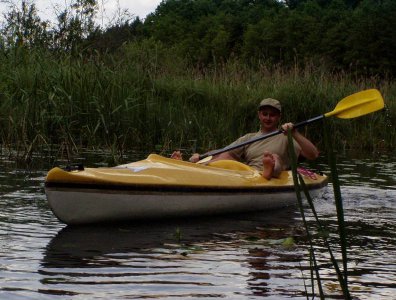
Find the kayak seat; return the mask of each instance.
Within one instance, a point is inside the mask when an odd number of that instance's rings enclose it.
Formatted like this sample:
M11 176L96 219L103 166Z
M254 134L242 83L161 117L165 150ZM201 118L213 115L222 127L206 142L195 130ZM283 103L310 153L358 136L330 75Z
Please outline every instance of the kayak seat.
M212 162L208 163L208 166L225 169L240 171L250 171L254 170L249 166L240 162L232 160L219 160Z

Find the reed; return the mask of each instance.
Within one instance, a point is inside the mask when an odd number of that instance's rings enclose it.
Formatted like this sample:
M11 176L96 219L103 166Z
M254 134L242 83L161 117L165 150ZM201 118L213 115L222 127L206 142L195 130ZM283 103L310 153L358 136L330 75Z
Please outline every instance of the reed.
M334 152L332 144L329 138L329 134L327 126L326 127L327 122L325 121L324 131L329 163L331 172L331 181L332 179L334 197L337 215L338 231L340 239L339 238L342 258L343 270L343 277L338 273L339 277L339 281L342 288L343 294L345 299L352 299L349 293L348 284L348 270L347 247L347 234L345 225L343 205L343 199L341 194L341 190L337 167L336 157L336 153Z
M323 290L319 264L316 259L314 242L314 238L311 231L315 231L319 233L328 252L339 282L344 299L351 299L348 285L347 250L347 238L345 224L342 198L336 163L336 155L333 150L329 136L328 127L326 122L323 130L327 147L328 158L331 171L331 178L333 187L336 210L339 238L342 260L342 271L338 264L329 241L324 233L329 231L323 225L318 216L312 199L301 175L297 171L297 158L294 152L291 132L288 132L289 152L291 159L291 167L295 189L298 205L301 215L309 245L309 254L310 260L312 294L314 298L315 292L314 288L316 279L319 292L320 299L325 299L325 294ZM305 212L305 206L302 199L302 192L304 194L314 219L313 225L309 225L306 219Z
M311 284L312 290L311 294L315 296L315 278L318 287L320 299L325 299L325 295L323 290L319 267L316 258L315 249L312 236L305 216L303 200L302 199L302 190L299 180L297 170L297 158L293 148L291 145L293 145L293 141L291 131L288 131L289 155L291 158L291 167L294 184L295 191L298 205L303 222L306 234L308 239L309 245L309 251L311 274ZM308 294L307 297L308 300Z
M332 72L323 68L308 65L303 69L262 64L252 67L248 67L236 59L210 67L191 67L171 49L165 48L161 44L148 41L140 44L127 44L116 55L99 54L72 56L56 56L50 52L38 49L29 50L22 48L0 53L0 139L3 147L17 149L20 156L27 156L43 147L57 145L70 155L82 147L112 149L116 156L135 148L156 149L165 152L178 148L190 149L194 143L202 150L222 147L244 133L258 130L255 105L264 97L280 98L284 107L284 121L300 121L333 109L338 100L354 92L367 88L379 87L387 102L387 111L350 123L332 127L334 143L343 147L374 150L393 149L395 142L395 130L391 130L395 124L396 114L395 100L396 88L392 80L380 80L376 78L356 79L353 74ZM321 146L325 144L317 127L306 128L306 134Z

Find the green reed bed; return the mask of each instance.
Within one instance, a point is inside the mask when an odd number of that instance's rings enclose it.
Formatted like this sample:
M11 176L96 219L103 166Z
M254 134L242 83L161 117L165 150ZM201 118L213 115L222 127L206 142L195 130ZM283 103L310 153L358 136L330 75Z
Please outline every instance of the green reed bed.
M281 100L284 107L284 121L296 122L330 111L339 100L348 95L366 88L378 88L384 95L388 110L346 125L331 125L333 143L346 148L393 149L395 142L395 131L391 130L396 118L395 100L396 88L392 81L369 79L356 79L350 74L332 73L325 69L308 65L303 69L261 65L249 67L236 60L210 67L190 67L170 49L166 49L154 43L127 45L116 55L96 54L89 56L57 56L47 51L19 49L0 54L0 138L3 148L17 149L20 156L29 157L32 152L53 144L70 154L82 147L111 149L116 156L128 150L137 148L152 149L168 152L175 148L184 148L192 151L192 145L198 145L198 151L222 147L244 133L258 130L256 105L264 97L273 97ZM325 145L320 132L315 125L306 129L306 134L321 146Z
M322 284L323 284L320 273L321 267L318 263L316 257L316 253L315 238L320 238L328 253L336 275L339 284L343 299L352 299L348 285L348 279L347 232L344 218L343 202L337 168L336 158L336 154L333 149L329 131L329 126L330 122L324 120L322 124L327 151L328 160L330 168L330 179L332 183L334 195L334 200L337 218L338 247L328 240L329 231L319 219L312 199L304 182L303 178L297 171L298 162L293 147L289 146L289 153L292 162L291 166L293 178L298 205L308 241L309 249L311 286L312 290L310 292L306 291L308 300L310 294L314 300L316 294L315 289L317 285L320 299L327 299ZM307 222L305 210L309 209L314 218L314 222L310 225ZM333 252L333 248L338 248L341 253L341 259L337 259ZM289 130L288 135L289 144L292 145L292 136ZM308 204L308 208L303 201L302 195L303 193Z

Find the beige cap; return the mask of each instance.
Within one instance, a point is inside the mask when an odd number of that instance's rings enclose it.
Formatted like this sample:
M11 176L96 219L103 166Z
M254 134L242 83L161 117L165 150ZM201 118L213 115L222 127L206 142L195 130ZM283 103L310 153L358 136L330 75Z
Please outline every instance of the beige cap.
M265 99L264 99L260 102L258 110L259 108L259 111L262 107L266 106L270 106L280 111L281 113L281 105L279 101L275 99L271 98L267 98Z

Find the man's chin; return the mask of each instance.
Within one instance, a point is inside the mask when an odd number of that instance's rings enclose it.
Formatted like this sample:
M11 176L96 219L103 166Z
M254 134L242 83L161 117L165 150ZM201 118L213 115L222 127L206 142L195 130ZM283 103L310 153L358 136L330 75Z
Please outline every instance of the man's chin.
M263 128L267 130L274 130L277 128L271 125L264 125Z

